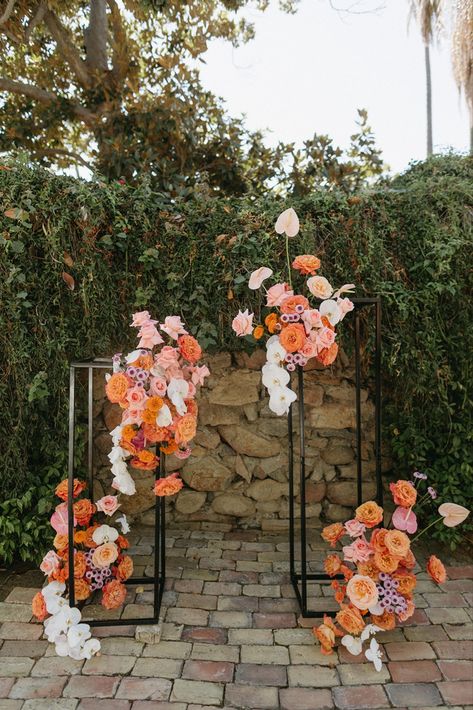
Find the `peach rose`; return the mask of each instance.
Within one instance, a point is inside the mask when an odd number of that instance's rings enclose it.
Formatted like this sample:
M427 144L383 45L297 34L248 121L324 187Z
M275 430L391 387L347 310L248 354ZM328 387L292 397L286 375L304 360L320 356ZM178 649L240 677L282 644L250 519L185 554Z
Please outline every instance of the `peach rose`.
M390 483L390 490L393 496L394 503L399 506L406 508L410 508L415 504L417 497L417 490L412 484L405 480L399 480L395 483Z
M68 495L68 479L65 479L59 483L55 490L55 494L63 501L67 501ZM77 479L73 479L73 498L77 498L80 494L86 487L86 483Z
M405 611L398 614L398 617L401 622L403 622L409 619L414 613L415 609L415 605L412 599L408 599L407 602L407 607Z
M364 524L368 528L376 527L383 519L383 509L374 501L367 501L355 509L355 518Z
M447 580L447 576L445 568L442 562L434 555L430 555L427 565L427 571L431 578L438 584L443 584Z
M91 589L89 585L85 579L76 579L74 584L75 598L78 601L83 601L87 599L91 594Z
M384 611L382 615L371 615L372 622L376 625L382 629L386 631L393 630L396 625L396 619L395 614L390 612Z
M351 607L347 605L343 605L342 607L335 617L337 621L348 634L359 635L365 626L361 612L355 607Z
M282 313L287 314L293 314L297 313L296 306L302 306L304 310L309 309L309 301L305 296L301 295L296 295L288 294L282 301L280 305L280 309Z
M38 621L42 622L46 618L47 614L46 604L43 596L40 591L34 595L32 602L32 612Z
M87 566L85 554L79 551L75 553L74 560L74 577L77 579L84 577L87 569Z
M165 377L150 377L150 383L149 392L153 395L157 396L162 397L166 394L167 387L167 383Z
M160 497L173 495L183 488L183 481L179 478L179 474L180 473L176 472L164 478L158 479L155 484L154 489L155 495Z
M197 362L202 356L202 351L200 346L197 340L193 336L189 335L181 335L178 340L178 344L180 353L184 359L193 364Z
M107 583L103 588L102 605L107 609L114 609L120 607L124 602L126 598L126 587L120 581L115 579Z
M120 506L117 496L112 495L108 495L102 497L96 502L97 510L104 513L108 516L113 515Z
M416 565L416 559L414 555L410 549L408 553L408 554L398 562L400 566L410 570L413 569Z
M124 400L131 383L128 377L122 373L116 373L111 376L106 385L106 395L110 402L114 403L118 403Z
M365 610L375 605L378 600L378 591L375 583L370 577L356 574L348 581L346 591L349 598L353 605L359 609Z
M52 549L46 553L40 565L40 570L46 575L50 575L58 569L60 565L60 559L56 553Z
M333 646L335 645L336 637L344 635L335 626L331 618L325 615L323 624L318 627L313 627L313 632L321 646L321 651L323 655L330 655L333 651Z
M387 532L384 539L386 547L389 553L397 557L402 558L406 556L410 548L410 541L407 535L403 532L394 529Z
M376 565L374 561L370 560L371 561L359 563L357 566L359 573L364 576L368 576L376 582L379 580L379 570Z
M175 439L177 443L183 443L191 441L195 436L196 432L196 428L197 422L195 417L191 414L187 413L179 419L176 425L175 434Z
M327 299L331 296L333 292L333 288L326 278L321 276L313 276L307 280L307 285L310 291L315 297L323 300Z
M398 582L397 592L404 596L413 592L415 588L417 583L417 579L415 575L404 571L398 571L393 574L393 578Z
M63 551L67 549L68 547L68 535L58 533L55 537L53 543L54 547L59 551Z
M282 329L279 339L282 346L287 352L292 353L301 349L304 345L306 338L304 326L300 324L292 324Z
M338 541L345 533L344 527L342 523L333 523L323 528L321 535L324 540L325 541L330 544L331 547L335 547L335 546Z
M124 555L116 569L116 575L119 580L123 582L130 578L133 572L133 561L131 557Z
M96 511L96 506L88 499L83 499L78 501L73 504L74 514L78 525L84 526L88 525L92 516Z
M116 544L112 542L108 542L103 544L96 547L92 556L92 561L95 566L101 568L110 566L117 559L118 555L118 549Z
M339 573L342 563L341 558L337 554L333 554L327 556L324 562L324 568L329 577L332 577Z
M297 270L303 275L313 275L320 268L321 264L320 260L316 256L310 255L301 255L296 257L292 263L292 267Z
M326 367L330 366L337 358L339 347L335 341L330 347L320 350L317 355L317 359L320 363Z
M244 312L240 311L238 313L235 317L232 322L232 328L238 337L242 337L246 335L251 335L253 328L253 320L254 314L249 312L247 308Z
M387 529L383 528L378 528L372 531L371 537L370 544L374 551L379 552L385 552L386 550L385 537L388 531Z
M145 401L146 397L146 393L143 386L134 386L129 389L126 395L126 400L132 408L141 408Z
M146 450L141 450L130 462L131 467L143 470L152 470L156 468L159 462L159 460L153 452Z
M391 554L386 551L375 552L374 557L374 564L378 567L379 571L390 574L396 571L398 567L399 563L399 558Z

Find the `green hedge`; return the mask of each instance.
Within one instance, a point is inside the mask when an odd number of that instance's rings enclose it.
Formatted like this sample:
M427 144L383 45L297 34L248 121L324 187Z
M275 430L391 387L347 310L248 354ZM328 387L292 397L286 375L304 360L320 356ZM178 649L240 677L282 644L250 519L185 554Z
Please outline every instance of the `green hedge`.
M383 357L385 435L394 452L400 476L417 467L427 472L442 497L470 505L473 480L472 413L472 330L473 160L448 156L421 164L391 183L355 196L321 191L301 200L208 198L204 187L195 200L172 205L164 195L153 193L145 179L136 189L120 184L88 183L19 163L0 168L0 283L2 308L0 330L1 397L0 526L0 557L33 558L49 531L44 519L51 506L50 487L65 474L66 450L68 361L113 353L131 334L128 324L132 310L148 308L155 314L180 313L208 349L245 347L231 334L230 321L239 306L261 307L256 293L252 304L246 282L248 272L264 263L278 272L284 265L284 242L274 234L273 224L280 210L292 203L301 217L301 236L291 241L292 254L312 252L321 257L324 271L334 284L352 280L360 285L357 295L381 293L383 300ZM459 541L455 531L450 540Z

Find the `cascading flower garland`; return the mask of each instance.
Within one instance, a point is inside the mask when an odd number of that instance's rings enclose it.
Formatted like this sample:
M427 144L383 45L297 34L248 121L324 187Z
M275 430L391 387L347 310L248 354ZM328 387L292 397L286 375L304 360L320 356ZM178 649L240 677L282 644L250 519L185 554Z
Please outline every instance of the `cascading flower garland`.
M351 538L351 543L342 546L342 556L335 553L328 555L323 565L329 577L341 577L332 581L336 601L341 606L334 621L326 615L322 624L313 631L321 646L322 653L328 655L332 653L337 637L341 637L341 642L352 655L362 654L364 641L371 641L364 655L379 671L382 666L380 646L374 637L377 631L394 629L397 622L404 622L412 616L415 610L413 595L417 582L414 570L417 563L410 545L433 525L441 521L448 527L453 527L462 523L470 513L465 507L451 503L443 503L438 507L439 517L411 540L408 536L417 532L418 524L414 507L419 508L437 497L436 492L430 485L422 496L418 494L427 477L426 473L414 472L412 481L400 480L390 484L390 490L396 506L389 525L383 528L384 510L374 501L365 502L356 509L354 518L344 523L334 523L325 527L320 535L332 548L345 537ZM431 555L427 564L427 572L436 583L441 584L447 580L445 567L435 555ZM370 617L371 623L366 624L366 617Z
M196 365L202 354L198 341L188 334L179 316L167 317L159 329L171 340L166 345L148 311L134 313L132 326L139 328L138 349L123 357L119 353L113 357L113 375L106 374L106 393L109 400L123 408L122 423L111 432L113 447L109 455L113 477L112 488L125 495L133 495L136 491L134 480L128 470L128 464L135 469L154 470L160 462L155 449L158 444L161 452L185 459L191 454L189 444L196 432L198 410L195 398L197 388L210 373L207 367ZM124 603L126 596L125 582L133 574L133 560L124 552L130 546L125 536L130 530L126 515L116 516L120 504L118 495L105 495L94 504L89 498L81 497L87 484L74 478L72 494L73 501L74 581L75 599L82 604L95 592L102 591L101 603L107 609L116 609ZM44 623L45 633L49 641L55 643L56 654L77 659L90 658L100 650L100 641L91 637L90 624L81 623L81 610L69 605L67 586L69 573L68 479L57 485L56 494L61 501L50 518L55 531L54 548L46 553L40 566L49 583L33 598L32 610L35 617ZM179 491L183 485L178 473L156 480L154 491L157 496L169 496ZM112 524L100 524L98 516L105 516Z
M273 309L264 317L264 324L253 324L254 314L247 310L239 312L232 322L232 328L238 337L251 336L257 341L266 336L267 363L262 367L262 381L268 391L270 410L279 415L286 415L292 402L297 399L296 393L289 387L290 373L298 366L304 366L313 357L326 367L334 362L338 353L335 326L355 307L349 298L341 296L354 290L355 284L345 284L336 291L326 278L316 274L322 264L315 255L299 255L292 262L292 267L303 276L309 276L306 283L308 290L321 304L316 308L311 307L309 300L303 295L294 293L291 275L291 263L289 253L289 239L299 233L299 218L292 207L279 214L274 230L279 234L285 234L288 275L288 281L275 284L266 290L266 306ZM248 285L251 290L259 289L273 273L271 269L263 266L255 270L250 276Z

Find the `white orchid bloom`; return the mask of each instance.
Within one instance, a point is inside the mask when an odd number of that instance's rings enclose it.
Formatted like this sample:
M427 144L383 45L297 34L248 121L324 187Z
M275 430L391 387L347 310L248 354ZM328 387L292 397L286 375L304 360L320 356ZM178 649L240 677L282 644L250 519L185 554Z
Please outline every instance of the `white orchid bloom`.
M89 659L100 651L101 645L99 639L91 638L84 643L81 649L80 656L81 659Z
M129 457L129 452L128 452L117 445L114 445L108 455L109 460L113 464L117 462L123 461L128 455Z
M141 350L134 350L125 356L125 359L126 363L131 363L137 360L141 355Z
M120 475L113 478L112 483L112 488L128 496L136 494L136 486L134 480L126 469L125 473L121 473Z
M69 656L71 650L68 642L66 634L62 634L55 640L55 650L57 655L61 657L65 657Z
M382 656L379 645L375 638L371 638L370 646L365 652L365 656L367 660L372 661L377 672L381 671L382 667Z
M112 439L112 442L114 446L118 446L121 439L122 432L123 428L123 425L117 425L110 433L110 435Z
M115 520L115 521L121 525L121 531L123 535L125 535L130 532L130 527L128 523L127 518L125 514L121 514L123 515Z
M92 537L94 542L98 545L100 545L104 543L113 542L118 538L119 534L116 528L110 526L105 523L94 530Z
M339 298L342 294L347 293L353 293L355 288L356 288L355 284L344 284L343 286L336 290L333 294L333 298Z
M333 326L337 324L341 319L342 315L341 309L335 300L331 299L327 299L321 303L319 308L319 312L322 317L325 316Z
M348 650L350 654L357 656L357 655L361 654L362 650L362 639L358 637L355 637L351 635L347 634L342 637L341 642L344 647Z
M280 416L287 414L292 403L297 399L297 395L292 389L285 387L275 387L270 391L269 407L271 411Z
M275 387L283 387L287 385L290 379L290 373L284 368L269 362L262 367L262 381L265 387L270 391Z
M85 623L80 623L74 625L70 627L67 633L67 640L70 647L82 646L91 636L90 626Z
M49 613L55 615L64 606L68 605L67 600L62 596L66 588L66 584L55 581L53 581L42 590L42 594L45 601L46 608Z
M267 362L272 363L278 365L283 362L286 356L287 352L280 343L277 335L275 340L269 339L267 343Z
M63 634L67 634L70 627L80 622L81 616L81 612L75 607L71 608L67 603L58 612L54 614L45 621L44 626L45 633L49 641L55 643L58 638Z
M377 616L381 616L384 612L384 608L381 606L379 601L377 601L373 606L369 607L369 610L370 614Z
M168 405L164 404L160 409L157 414L156 421L157 425L161 427L165 427L172 423L172 415Z
M298 234L300 226L298 216L293 208L288 208L280 214L276 222L275 227L276 233L281 234L285 233L289 237L294 237Z
M187 411L187 406L184 400L188 395L189 391L189 385L187 381L183 379L172 378L169 383L167 389L167 395L176 408L177 412L180 416L184 415Z
M363 641L367 640L370 636L382 630L381 627L378 626L374 624L370 624L366 625L362 632L360 637L362 641Z
M165 377L165 369L161 366L159 365L155 362L153 366L150 371L151 374L156 377Z
M124 476L128 474L128 467L126 462L122 460L118 460L113 463L111 467L111 471L114 476L119 477Z

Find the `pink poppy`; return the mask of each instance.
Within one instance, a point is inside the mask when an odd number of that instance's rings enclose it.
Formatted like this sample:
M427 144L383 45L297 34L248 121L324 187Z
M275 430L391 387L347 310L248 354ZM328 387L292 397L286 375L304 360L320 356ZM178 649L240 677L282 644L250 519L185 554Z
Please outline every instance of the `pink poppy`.
M398 506L393 513L392 520L393 525L397 530L404 531L410 534L412 534L416 532L418 525L416 514L410 509L408 509Z

